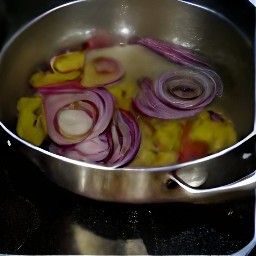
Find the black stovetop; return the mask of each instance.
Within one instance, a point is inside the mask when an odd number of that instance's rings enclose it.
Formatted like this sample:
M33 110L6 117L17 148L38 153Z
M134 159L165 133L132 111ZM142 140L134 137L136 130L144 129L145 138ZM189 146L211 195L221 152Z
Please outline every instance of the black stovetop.
M46 255L61 254L120 255L124 254L175 255L230 255L245 247L252 239L254 235L254 220L255 196L250 196L221 203L198 205L179 203L169 203L136 205L102 202L93 200L79 196L59 187L50 181L30 162L17 151L14 146L8 146L8 137L0 128L0 147L1 151L0 164L0 254ZM5 5L6 23L0 23L6 25L5 30L1 28L1 35L6 38L10 35L20 26L30 19L48 9L68 1L19 1L19 7L15 5L15 0L4 1ZM208 1L212 4L221 1ZM256 255L254 250L250 255Z
M180 203L135 205L103 202L99 202L76 195L57 186L51 182L32 164L12 147L8 146L6 134L0 132L2 157L1 158L0 183L0 253L33 255L72 254L89 254L114 255L131 254L135 252L140 255L144 254L155 255L213 255L229 255L239 250L247 245L254 236L254 197L252 196L217 204L203 205L197 205Z

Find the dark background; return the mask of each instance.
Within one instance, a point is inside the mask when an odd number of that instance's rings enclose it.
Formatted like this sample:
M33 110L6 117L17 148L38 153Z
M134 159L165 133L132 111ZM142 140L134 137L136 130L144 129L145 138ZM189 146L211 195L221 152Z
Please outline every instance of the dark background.
M34 165L22 157L16 150L14 146L9 147L7 144L8 136L0 129L0 147L1 151L0 164L0 254L49 254L93 254L100 250L101 254L126 254L128 241L140 239L143 243L149 255L211 255L229 255L241 249L250 242L254 234L254 196L250 196L240 199L236 199L223 203L204 205L185 204L181 203L134 205L99 202L81 197L56 186L43 176ZM8 0L0 2L0 46L19 28L34 17L58 5L70 1L52 0L30 0ZM221 0L188 1L208 7L222 13L244 31L248 37L254 39L255 21L255 10L247 0ZM73 226L78 226L90 235L81 236L85 243L89 241L94 242L94 251L85 248L81 250L76 245Z

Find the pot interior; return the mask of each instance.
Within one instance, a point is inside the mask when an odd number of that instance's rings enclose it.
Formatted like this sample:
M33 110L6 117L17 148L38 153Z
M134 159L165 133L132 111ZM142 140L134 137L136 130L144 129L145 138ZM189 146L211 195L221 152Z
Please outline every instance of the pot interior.
M9 130L15 132L17 117L16 105L19 98L29 94L28 79L38 66L47 61L56 51L82 42L88 38L88 34L96 28L105 30L115 34L119 34L128 38L134 36L141 36L152 37L171 42L187 47L196 51L206 59L214 68L223 80L224 88L223 96L212 104L211 109L221 112L233 121L240 140L253 131L254 119L254 76L253 49L252 44L248 38L242 34L240 30L224 17L209 10L180 1L158 0L156 5L156 0L93 0L91 1L78 1L53 10L32 21L9 40L3 49L0 62L0 75L1 79L0 92L0 120Z

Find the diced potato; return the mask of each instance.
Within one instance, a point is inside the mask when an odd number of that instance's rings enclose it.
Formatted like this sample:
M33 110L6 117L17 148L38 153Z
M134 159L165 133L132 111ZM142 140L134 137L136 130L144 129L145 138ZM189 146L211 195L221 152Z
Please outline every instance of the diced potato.
M41 86L54 84L77 79L81 75L81 71L75 71L67 73L53 73L48 71L46 72L39 71L39 72L34 73L31 77L29 83L34 87L39 87Z
M192 140L206 141L209 146L209 153L213 153L217 152L234 144L237 140L237 135L232 122L222 116L224 120L212 120L208 111L204 111L196 117L192 123L191 129L188 137Z
M182 128L181 124L177 121L165 121L155 126L156 130L156 131L152 139L153 139L154 143L156 146L160 151L164 151L169 150L167 151L178 150L180 147L180 143L182 132Z
M153 151L141 148L140 149L137 155L134 159L130 165L130 166L141 167L153 167L155 165L156 161L156 155Z
M39 147L47 135L47 128L46 121L44 116L44 112L42 104L42 98L38 97L31 98L27 97L23 97L19 99L17 106L18 112L19 110L18 120L16 128L17 133L20 137L29 142Z
M52 68L58 72L63 73L71 72L72 71L82 69L84 64L85 54L83 51L77 51L75 52L68 52L54 57L52 65Z
M134 96L137 90L137 84L135 83L129 82L125 82L121 81L116 84L112 85L106 87L111 94L115 97L116 101L118 107L126 110L130 110L131 108L131 104Z
M159 152L156 158L157 160L155 164L157 166L166 166L171 165L177 163L178 159L178 153L175 151L167 151L163 152Z

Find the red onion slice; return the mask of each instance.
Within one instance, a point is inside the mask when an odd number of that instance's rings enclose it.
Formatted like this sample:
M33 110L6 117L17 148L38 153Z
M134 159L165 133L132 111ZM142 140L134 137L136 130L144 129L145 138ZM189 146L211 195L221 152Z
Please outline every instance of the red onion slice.
M109 166L113 166L118 167L122 166L130 162L134 158L138 151L140 146L141 138L140 130L138 125L136 121L130 112L120 109L115 112L111 126L110 125L112 135L112 139L114 144L113 149L114 150L113 154L106 164Z
M133 101L133 103L136 109L143 114L147 116L163 119L176 119L190 117L195 115L202 111L202 108L192 109L191 110L187 109L179 109L173 106L167 105L162 101L159 99L154 90L153 83L152 85L152 80L148 78L143 78L139 83L140 90L139 91Z
M91 139L86 139L76 144L67 146L61 146L54 144L50 144L49 150L54 153L67 157L78 160L115 167L119 167L124 165L128 163L134 158L137 153L139 149L141 138L139 127L133 116L129 112L122 110L117 110L114 115L111 123L105 131L101 134Z
M193 69L189 70L170 72L163 74L159 79L156 84L155 92L158 99L168 106L172 106L176 108L185 109L192 109L205 107L207 105L217 96L219 97L222 95L223 87L222 82L220 78L214 71L206 69Z
M92 139L88 140L87 139L81 142L74 145L68 146L62 146L62 147L52 143L49 148L49 151L53 153L77 160L93 163L101 163L112 153L112 149L111 144L108 139L106 135L104 133Z
M58 93L50 94L48 93L44 94L44 105L48 130L48 134L51 139L56 143L60 145L67 145L77 143L85 139L91 139L97 136L105 130L109 124L111 120L113 114L114 108L114 101L112 95L108 91L103 88L97 88L92 90L84 89L83 91L74 89L73 93L70 91L67 93ZM58 125L58 113L64 109L76 109L80 110L85 111L87 115L91 117L93 124L93 126L89 132L81 136L63 136L60 131L62 131Z
M193 52L184 47L169 43L169 42L159 40L151 38L143 37L134 37L136 38L132 38L129 42L131 44L138 44L144 46L153 51L163 56L169 60L173 62L181 65L193 67L197 66L199 67L203 67L205 68L210 66L202 60Z

